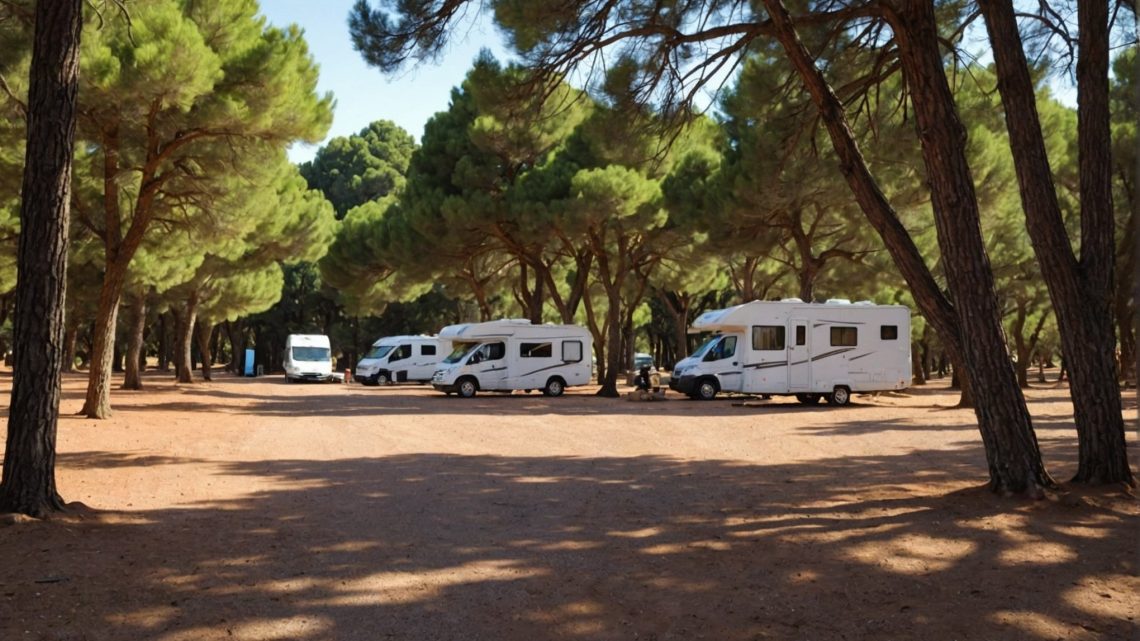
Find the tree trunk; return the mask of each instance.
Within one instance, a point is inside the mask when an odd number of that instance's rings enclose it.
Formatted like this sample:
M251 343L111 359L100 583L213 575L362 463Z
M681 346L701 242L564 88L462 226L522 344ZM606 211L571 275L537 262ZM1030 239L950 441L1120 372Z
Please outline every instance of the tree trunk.
M1134 482L1127 457L1121 399L1115 360L1115 333L1112 324L1111 303L1115 251L1111 187L1111 146L1108 99L1108 4L1102 0L1078 0L1079 57L1077 65L1081 227L1081 259L1074 257L1055 190L1037 110L1033 87L1012 4L1002 0L983 0L978 3L985 18L995 62L1027 227L1042 273L1054 305L1063 350L1070 372L1070 389L1078 438L1079 466L1073 482L1098 483Z
M101 419L109 418L111 414L110 399L110 391L114 340L120 296L125 274L113 273L109 271L105 274L98 305L96 317L93 327L91 358L85 403L80 413L88 418Z
M982 239L973 184L964 155L966 135L956 113L938 47L939 43L931 0L906 1L897 15L884 5L900 48L904 72L914 105L933 202L940 247L957 309L941 293L911 238L872 177L847 124L843 108L798 37L781 0L764 0L777 36L816 103L857 201L884 241L929 323L934 325L951 357L962 355L977 401L975 410L989 466L990 486L995 492L1040 495L1041 488L1055 485L1044 468L1028 412L1005 348L991 272Z
M246 365L245 360L246 356L245 351L245 338L242 326L242 321L238 320L226 322L226 328L233 355L231 360L234 364L233 374L240 376L244 375Z
M180 383L193 383L192 372L193 365L192 354L192 346L197 314L197 292L193 292L187 300L183 309L179 316L178 336L176 342L177 369L176 380Z
M210 346L210 341L214 328L213 322L203 319L198 322L196 331L199 351L201 355L202 376L205 381L212 381L212 373L211 369L213 364Z
M158 347L157 370L164 372L168 372L170 367L169 352L169 329L168 324L169 312L164 312L158 315Z
M69 221L83 4L77 0L36 3L33 51L29 77L26 148L20 211L21 228L17 258L18 269L13 337L16 347L5 453L0 488L0 512L14 512L41 518L65 507L55 483L56 438L62 367Z
M607 291L609 299L607 310L606 365L602 379L600 380L601 386L597 393L598 396L609 397L616 397L621 396L617 390L617 379L619 374L622 355L622 350L620 349L622 329L620 319L620 294L615 295Z
M70 373L75 371L75 362L77 354L77 347L79 328L77 320L73 318L68 320L66 324L64 343L64 357L62 367L62 371Z
M917 385L925 385L927 381L924 372L922 362L921 352L918 348L918 344L912 344L912 384Z
M128 331L128 341L126 353L125 374L122 389L131 390L142 390L142 386L140 369L146 329L147 307L145 294L136 297L131 309L130 324Z

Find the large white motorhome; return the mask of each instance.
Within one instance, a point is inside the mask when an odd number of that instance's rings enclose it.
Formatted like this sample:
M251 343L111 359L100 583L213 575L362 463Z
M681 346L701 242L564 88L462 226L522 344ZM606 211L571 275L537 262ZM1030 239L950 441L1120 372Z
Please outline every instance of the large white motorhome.
M910 311L905 307L834 299L822 304L803 303L799 298L780 301L755 301L727 309L705 312L693 324L692 331L713 334L691 355L676 364L669 387L697 399L711 400L720 392L777 395L794 395L801 403L814 404L825 398L832 405L847 405L852 393L906 389L911 377L910 340Z
M425 383L429 382L440 363L450 352L450 341L434 336L394 336L381 338L374 342L370 351L357 364L355 379L365 385L386 385L392 383L414 382Z
M447 326L440 331L439 338L452 341L453 350L432 378L434 388L449 394L455 393L463 397L473 397L479 390L500 391L541 389L546 396L560 396L566 387L590 383L591 373L591 338L587 329L571 325L534 325L524 319L506 319L494 321Z
M324 335L291 334L287 338L283 362L286 382L305 380L328 381L333 379L332 372L331 350L329 338Z

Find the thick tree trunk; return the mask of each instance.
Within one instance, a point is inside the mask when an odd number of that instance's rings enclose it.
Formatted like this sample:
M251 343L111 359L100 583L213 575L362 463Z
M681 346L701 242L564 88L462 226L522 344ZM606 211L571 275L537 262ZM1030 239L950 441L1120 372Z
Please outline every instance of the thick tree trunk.
M205 381L212 381L212 373L213 357L210 347L210 340L213 334L214 328L214 322L203 319L197 323L196 331L199 351L201 355L202 376Z
M88 383L85 404L79 413L89 418L102 419L109 418L111 414L110 393L114 339L120 297L124 279L124 274L106 272L101 290L96 317L92 330L92 346Z
M914 104L932 195L940 245L957 307L949 305L913 242L867 168L840 103L798 37L781 0L764 0L777 36L816 103L857 201L884 241L928 321L935 327L952 357L962 355L968 369L978 403L975 410L989 466L991 489L1000 492L1039 494L1041 488L1054 485L1045 471L1027 410L1006 352L988 260L984 252L973 185L964 156L965 132L955 112L938 47L939 41L930 0L904 2L900 14L888 14L901 52L904 71Z
M598 396L609 397L616 397L620 395L617 389L617 381L621 366L622 350L620 349L621 341L620 300L613 300L619 297L611 294L607 309L606 364L605 370L600 382L601 386L597 393Z
M159 371L168 372L170 367L170 357L169 324L168 320L171 316L170 312L164 312L158 316L158 359L157 367Z
M191 294L179 316L178 336L176 342L177 367L176 380L180 383L192 383L193 357L192 353L194 330L196 324L198 299L197 292Z
M242 321L238 320L226 322L226 328L233 355L231 360L234 364L233 374L241 376L244 375L246 365L245 360L246 356L245 351L245 336L242 327Z
M1126 454L1122 405L1115 360L1115 333L1112 325L1111 302L1115 250L1111 189L1111 143L1108 104L1108 4L1102 0L1078 0L1079 55L1077 67L1081 224L1081 260L1074 256L1055 190L1035 101L1035 95L1012 4L1002 0L979 1L987 25L1029 234L1056 311L1062 346L1070 372L1070 389L1078 438L1079 466L1074 481L1089 483L1134 482Z
M925 385L927 381L924 372L921 357L921 353L918 344L912 344L912 385Z
M56 436L61 383L72 165L79 75L79 56L83 4L76 0L37 3L28 97L27 136L20 213L21 230L17 258L18 271L13 336L17 347L14 357L14 374L8 420L6 447L0 487L0 512L15 512L36 517L46 516L65 507L55 483Z
M146 294L136 296L131 308L130 319L128 331L124 382L121 389L129 390L139 390L143 388L141 380L141 363L146 330L147 309Z

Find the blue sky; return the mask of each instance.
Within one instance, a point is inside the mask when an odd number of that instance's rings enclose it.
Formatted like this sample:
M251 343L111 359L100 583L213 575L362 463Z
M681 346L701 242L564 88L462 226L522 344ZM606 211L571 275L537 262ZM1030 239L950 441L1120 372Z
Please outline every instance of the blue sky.
M452 88L460 83L481 48L489 47L502 59L506 57L501 38L489 21L470 24L458 30L445 55L437 62L426 62L388 76L366 65L359 54L353 49L346 20L354 0L327 0L323 2L308 0L262 0L261 9L271 24L282 27L292 23L302 27L313 57L320 66L319 92L333 92L337 102L329 137L343 136L358 132L374 120L385 119L393 121L419 140L425 123L436 112L446 110ZM311 159L320 145L294 145L289 154L294 163Z

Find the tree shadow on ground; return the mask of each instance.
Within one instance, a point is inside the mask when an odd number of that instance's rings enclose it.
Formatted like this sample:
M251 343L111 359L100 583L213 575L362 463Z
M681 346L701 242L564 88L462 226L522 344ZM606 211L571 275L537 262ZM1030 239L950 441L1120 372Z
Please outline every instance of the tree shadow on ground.
M807 464L761 465L657 457L513 457L424 454L328 461L214 462L213 474L247 478L253 487L272 487L240 498L151 511L110 513L59 524L35 523L0 530L0 639L296 639L300 640L453 639L523 640L712 639L727 641L765 639L1122 639L1135 632L1134 558L1121 552L1134 548L1138 520L1127 499L1023 502L998 497L960 481L983 476L976 447L892 456L832 458ZM95 467L179 463L106 452L61 455L61 465Z

